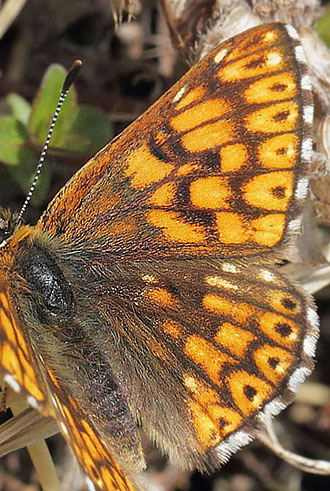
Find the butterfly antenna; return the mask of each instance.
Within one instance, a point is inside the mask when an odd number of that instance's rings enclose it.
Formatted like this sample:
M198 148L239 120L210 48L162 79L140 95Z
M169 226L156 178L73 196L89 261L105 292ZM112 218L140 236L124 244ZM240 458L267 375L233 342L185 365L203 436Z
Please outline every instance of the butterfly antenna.
M72 84L76 78L80 69L82 65L82 60L76 60L73 64L65 79L57 105L49 128L46 140L41 152L34 176L31 186L23 204L20 211L18 215L18 221L20 222L25 211L30 201L34 191L40 175L41 171L48 149L55 125L59 115L60 111Z

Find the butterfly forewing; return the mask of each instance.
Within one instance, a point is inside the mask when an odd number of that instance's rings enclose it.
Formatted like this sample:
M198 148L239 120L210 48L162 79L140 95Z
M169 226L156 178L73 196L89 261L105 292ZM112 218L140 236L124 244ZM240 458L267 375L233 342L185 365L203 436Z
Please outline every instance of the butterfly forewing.
M152 257L156 250L158 257L246 256L267 253L285 242L307 189L306 166L310 158L310 129L312 114L311 95L306 76L306 68L301 47L283 25L269 25L246 32L226 42L190 71L151 108L126 130L121 137L100 151L62 190L49 206L37 227L62 237L69 242L94 249L97 243L102 247L102 253L134 261ZM82 219L86 222L84 228L79 227ZM95 206L99 213L92 213Z

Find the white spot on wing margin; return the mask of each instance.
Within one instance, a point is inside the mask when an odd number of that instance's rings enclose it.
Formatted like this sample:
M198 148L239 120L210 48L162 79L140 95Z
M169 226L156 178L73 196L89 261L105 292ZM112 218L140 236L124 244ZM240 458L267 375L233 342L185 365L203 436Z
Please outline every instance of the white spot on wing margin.
M306 177L299 179L299 181L297 183L295 194L295 198L298 199L305 199L307 195L308 191L309 179Z
M186 90L186 86L184 86L180 88L176 94L173 99L173 103L177 103L182 97Z
M288 383L288 387L292 392L296 393L299 387L304 380L311 374L311 370L309 368L305 367L301 367L297 369L296 369L291 376Z
M302 145L301 152L302 158L306 161L310 161L311 159L313 146L313 142L312 138L307 138L303 140Z
M303 109L303 116L304 122L308 124L312 124L313 122L314 109L313 106L309 105L310 106L305 106Z
M4 380L14 391L18 393L21 392L21 387L19 383L15 380L13 376L9 374L5 374L4 379Z
M302 46L300 45L299 45L295 47L295 53L297 61L298 61L305 64L307 63L306 57Z
M304 351L307 356L312 357L315 355L317 339L315 336L309 335L307 336L306 336L303 342L303 347Z
M31 395L30 394L27 398L27 401L30 406L35 409L38 409L39 405L36 399Z
M227 440L221 443L215 448L215 452L221 460L223 462L227 461L232 454L242 447L248 444L253 438L251 435L244 431L238 431L230 436Z
M307 74L306 74L302 76L301 81L301 85L302 89L310 91L311 89L312 91L312 85L310 76Z
M316 312L313 308L309 307L307 310L307 318L309 322L314 328L318 330L319 324L319 318Z
M299 39L299 36L296 30L292 25L287 24L284 26L288 33L288 34L292 39L297 40Z

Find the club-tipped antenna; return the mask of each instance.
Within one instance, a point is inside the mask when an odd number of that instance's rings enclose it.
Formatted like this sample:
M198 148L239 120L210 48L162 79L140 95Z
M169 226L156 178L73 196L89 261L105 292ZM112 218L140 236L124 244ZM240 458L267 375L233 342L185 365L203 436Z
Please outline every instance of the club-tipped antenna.
M53 132L58 117L63 104L68 94L70 88L77 76L82 64L82 60L76 60L73 64L65 79L57 105L49 128L46 140L41 152L34 176L31 186L23 204L20 211L18 215L18 221L21 221L22 218L30 201L38 181L45 158Z

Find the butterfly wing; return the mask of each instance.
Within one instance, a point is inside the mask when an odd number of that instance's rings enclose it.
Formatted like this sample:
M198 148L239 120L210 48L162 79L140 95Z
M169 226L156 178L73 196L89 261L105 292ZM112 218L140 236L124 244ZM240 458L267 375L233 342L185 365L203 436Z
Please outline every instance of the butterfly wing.
M83 470L87 475L87 482L91 489L114 491L136 491L140 488L132 476L132 466L129 466L127 462L120 462L115 456L116 453L113 447L108 448L109 436L104 440L93 423L93 415L85 413L78 401L70 396L71 390L63 385L48 368L48 379L47 384L49 397L52 403L52 415L57 421L62 434L70 447L73 451L79 463Z
M104 318L104 331L100 334L106 346L113 346L118 335L116 373L125 373L129 379L128 402L147 432L174 461L188 467L193 465L203 469L216 467L255 436L264 413L275 415L291 401L298 386L310 372L317 336L317 318L312 303L305 294L271 267L216 261L160 261L155 264L143 263L120 268L113 280L116 287L105 297L96 315L100 319Z
M30 405L35 408L42 408L47 413L47 399L45 395L45 388L39 375L37 367L37 362L33 353L27 336L27 332L23 332L13 306L13 302L9 284L9 280L7 276L1 272L0 277L0 354L1 366L5 373L4 380L17 392L24 392Z
M88 360L89 378L84 379L83 363L77 364L77 370L82 372L72 380L70 378L70 360L72 363L72 351L69 362L65 357L66 346L61 345L61 341L57 337L56 344L57 355L52 348L52 337L49 333L49 342L43 351L42 346L36 347L33 338L46 331L46 326L40 326L40 320L37 316L33 318L24 304L26 299L18 294L23 290L16 288L14 294L10 283L23 282L17 273L17 264L16 271L9 276L2 272L0 278L0 351L1 367L5 374L4 379L15 391L25 395L29 404L44 415L55 418L64 437L73 451L83 470L87 473L89 482L99 489L114 491L133 491L138 488L129 477L134 470L143 468L143 459L139 443L135 435L136 429L133 424L127 429L129 421L122 421L124 409L120 402L120 397L112 382L110 395L110 367L107 371L107 380L101 385L101 359L96 360L95 350L92 358L98 366L97 380L91 377L92 360ZM97 420L93 420L94 413L86 414L81 404L87 397L94 398L102 388L102 399L98 403ZM50 367L52 363L65 369L65 376L57 378ZM15 301L19 299L23 312L24 322L20 319ZM124 462L125 472L122 465L115 456L118 451L127 458ZM115 397L117 414L111 414L111 396ZM116 424L108 429L110 417L116 417ZM111 432L118 432L116 442L111 437ZM130 440L127 444L126 432L131 430ZM77 389L77 380L81 381L79 396ZM29 292L29 287L26 283L24 289ZM76 394L75 399L69 394ZM120 428L121 422L125 428ZM117 443L117 448L112 445Z
M102 249L102 261L141 260L154 255L163 258L261 255L279 247L297 225L296 218L307 191L306 167L310 160L312 111L312 99L303 52L294 29L280 24L270 24L247 31L226 42L191 70L157 102L117 138L98 153L65 185L42 216L37 225L40 229L60 237L67 243L94 254Z

